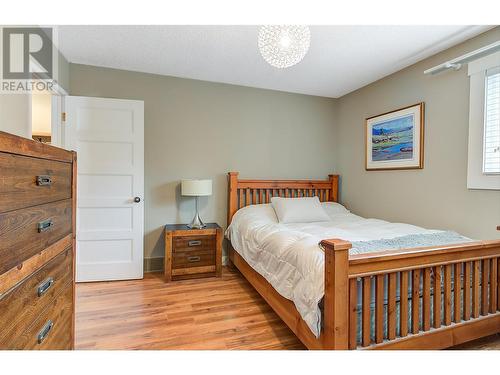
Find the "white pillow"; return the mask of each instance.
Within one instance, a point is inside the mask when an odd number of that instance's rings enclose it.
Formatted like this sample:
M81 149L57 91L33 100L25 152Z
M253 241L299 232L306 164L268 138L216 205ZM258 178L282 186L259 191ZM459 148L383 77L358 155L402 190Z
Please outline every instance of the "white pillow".
M338 203L334 202L324 202L323 201L322 206L327 214L331 217L338 215L347 214L351 212L348 210L342 205Z
M321 205L321 203L317 197L288 198L272 197L271 199L271 203L274 209L279 222L282 223L305 223L325 221L329 221L331 220Z

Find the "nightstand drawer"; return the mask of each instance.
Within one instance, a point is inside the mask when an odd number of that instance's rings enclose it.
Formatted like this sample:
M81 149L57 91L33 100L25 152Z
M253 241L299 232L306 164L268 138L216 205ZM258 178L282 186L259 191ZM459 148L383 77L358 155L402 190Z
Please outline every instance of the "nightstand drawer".
M185 268L215 265L215 246L211 249L197 250L178 251L173 254L173 263L172 267L175 269L180 268Z
M208 251L206 250L214 251L216 244L216 240L215 236L209 235L211 236L189 236L173 237L173 253L191 251Z

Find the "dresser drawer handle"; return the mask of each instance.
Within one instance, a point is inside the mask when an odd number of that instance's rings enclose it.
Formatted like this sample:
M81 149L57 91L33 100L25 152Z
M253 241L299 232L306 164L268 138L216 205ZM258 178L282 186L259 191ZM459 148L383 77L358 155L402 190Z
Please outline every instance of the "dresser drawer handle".
M51 277L48 278L38 286L37 291L38 297L40 297L44 295L53 285L54 283L54 279Z
M201 260L201 257L199 256L191 256L187 258L188 260L188 262L197 262Z
M45 220L38 223L38 231L39 233L44 232L50 229L54 225L52 219L47 219L49 220Z
M44 340L45 340L52 329L54 325L55 324L51 321L53 320L48 320L46 324L44 326L40 331L37 336L37 338L38 344L42 344Z
M192 247L193 246L200 246L202 242L201 240L190 240L192 241L188 241L188 246Z
M36 177L36 182L37 186L49 186L52 184L52 180L50 176L46 175L41 175Z

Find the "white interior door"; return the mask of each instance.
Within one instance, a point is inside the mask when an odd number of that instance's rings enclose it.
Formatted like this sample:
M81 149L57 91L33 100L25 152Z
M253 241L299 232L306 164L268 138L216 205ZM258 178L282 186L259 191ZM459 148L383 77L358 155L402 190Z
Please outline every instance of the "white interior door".
M143 201L144 185L144 105L143 101L66 96L66 120L64 136L65 147L77 151L77 206L76 281L91 281L133 279L143 278L143 259L144 207Z

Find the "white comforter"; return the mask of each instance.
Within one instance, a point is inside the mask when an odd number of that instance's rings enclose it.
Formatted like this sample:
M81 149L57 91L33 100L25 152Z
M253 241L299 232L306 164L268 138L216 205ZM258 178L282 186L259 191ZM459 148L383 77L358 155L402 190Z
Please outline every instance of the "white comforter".
M394 238L412 234L422 234L439 232L434 230L428 230L408 224L392 223L376 219L366 219L351 213L338 203L322 203L332 221L300 224L279 224L271 204L247 206L236 212L226 233L236 251L284 297L293 301L298 311L313 333L319 338L321 323L321 312L318 305L324 294L324 253L318 245L321 240L331 238L339 238L350 241L365 241Z

